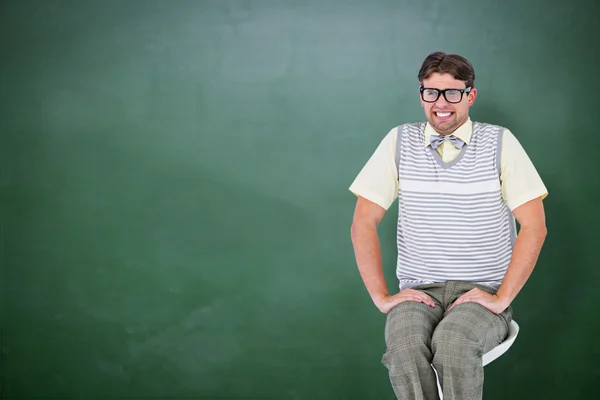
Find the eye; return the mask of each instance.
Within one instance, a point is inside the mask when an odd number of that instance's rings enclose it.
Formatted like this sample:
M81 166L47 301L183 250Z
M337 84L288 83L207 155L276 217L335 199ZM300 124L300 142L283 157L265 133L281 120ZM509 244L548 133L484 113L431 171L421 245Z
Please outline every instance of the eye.
M457 96L461 93L460 92L459 90L449 90L445 93L447 93L447 95L452 96Z
M429 96L433 96L437 95L437 90L433 89L426 89L425 91L425 95Z

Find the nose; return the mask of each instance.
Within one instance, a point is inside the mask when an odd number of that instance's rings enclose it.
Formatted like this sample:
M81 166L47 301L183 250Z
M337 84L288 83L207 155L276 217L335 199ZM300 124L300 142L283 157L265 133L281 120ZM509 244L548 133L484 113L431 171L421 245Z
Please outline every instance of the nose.
M451 103L448 103L442 93L437 100L435 104L439 107L442 108L450 104Z

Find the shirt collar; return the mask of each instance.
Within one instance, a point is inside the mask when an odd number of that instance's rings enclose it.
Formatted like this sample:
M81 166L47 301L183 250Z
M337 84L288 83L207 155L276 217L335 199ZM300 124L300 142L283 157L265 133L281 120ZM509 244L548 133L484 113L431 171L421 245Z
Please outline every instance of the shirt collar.
M472 134L472 122L469 117L466 122L454 131L452 134L462 140L467 144L469 144ZM425 147L430 145L430 135L434 134L438 134L434 129L428 121L427 123L424 132L425 137L424 140Z

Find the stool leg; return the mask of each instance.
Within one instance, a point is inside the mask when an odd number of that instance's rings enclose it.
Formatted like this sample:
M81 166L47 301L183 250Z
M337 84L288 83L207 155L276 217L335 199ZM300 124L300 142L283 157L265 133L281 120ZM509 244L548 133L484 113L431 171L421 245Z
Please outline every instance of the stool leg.
M444 399L442 389L440 383L439 376L437 371L433 365L433 363L431 366L435 373L437 386L438 390L438 395L439 393L440 400L442 400Z

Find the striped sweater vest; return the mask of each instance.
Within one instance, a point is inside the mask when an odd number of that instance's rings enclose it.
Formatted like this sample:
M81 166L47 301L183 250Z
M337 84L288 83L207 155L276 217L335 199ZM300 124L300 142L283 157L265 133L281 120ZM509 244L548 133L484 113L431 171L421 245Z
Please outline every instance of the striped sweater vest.
M497 289L501 283L510 261L516 236L516 227L513 215L504 202L501 194L500 167L503 127L474 122L470 144L463 146L456 159L448 163L444 162L436 150L424 143L424 123L405 124L398 127L396 158L399 177L397 243L398 254L396 274L402 289L424 284L451 281L464 281L486 285Z

